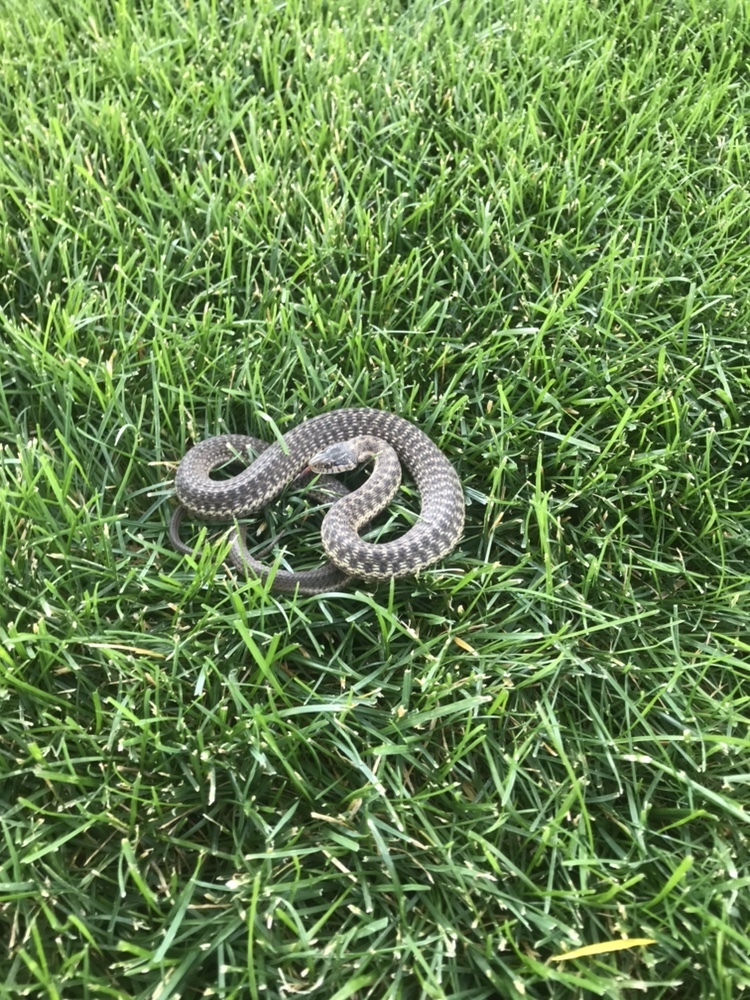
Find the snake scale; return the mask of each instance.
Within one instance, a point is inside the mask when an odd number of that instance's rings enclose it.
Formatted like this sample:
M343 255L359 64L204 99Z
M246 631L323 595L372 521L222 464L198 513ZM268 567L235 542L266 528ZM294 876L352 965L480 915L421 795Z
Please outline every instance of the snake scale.
M277 570L271 585L277 590L313 594L339 588L353 577L375 582L414 574L448 554L458 542L464 526L464 503L461 485L453 466L426 434L409 421L394 414L368 408L334 410L307 419L286 434L282 441L270 445L245 435L222 435L204 440L188 451L177 468L175 490L179 503L170 525L170 540L180 552L192 551L180 540L179 527L184 514L211 520L233 520L261 510L286 486L308 473L338 472L374 458L374 468L363 486L350 494L343 486L335 492L340 496L324 517L320 538L330 562L317 569L300 572ZM420 494L421 509L418 521L397 539L374 545L360 538L359 531L387 506L400 485L400 464L410 473ZM243 527L235 535L229 557L234 564L265 577L270 570L248 554ZM249 466L230 479L213 480L209 473L235 456L244 454L248 448L261 452Z

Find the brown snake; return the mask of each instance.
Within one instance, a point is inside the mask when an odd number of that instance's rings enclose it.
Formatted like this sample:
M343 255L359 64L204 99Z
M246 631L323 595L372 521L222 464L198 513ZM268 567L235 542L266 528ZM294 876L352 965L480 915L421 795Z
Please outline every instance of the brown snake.
M285 435L282 442L267 446L245 435L223 435L205 440L192 448L181 461L175 477L175 490L180 503L170 523L170 538L178 551L191 551L179 538L179 525L185 513L212 520L232 520L264 508L283 488L311 469L323 473L342 471L374 457L375 467L366 482L357 490L340 497L325 516L321 530L322 543L330 562L319 569L301 572L277 571L273 581L275 589L312 594L338 588L352 576L375 582L414 574L449 553L457 544L464 526L464 505L461 485L451 464L433 442L417 426L394 414L367 408L335 410L307 419ZM388 504L400 485L400 463L409 471L420 493L421 509L418 521L398 539L374 545L360 538L358 532ZM211 471L252 446L257 451L259 445L264 448L252 464L231 479L211 480ZM265 576L269 570L248 554L241 528L229 554L233 562Z

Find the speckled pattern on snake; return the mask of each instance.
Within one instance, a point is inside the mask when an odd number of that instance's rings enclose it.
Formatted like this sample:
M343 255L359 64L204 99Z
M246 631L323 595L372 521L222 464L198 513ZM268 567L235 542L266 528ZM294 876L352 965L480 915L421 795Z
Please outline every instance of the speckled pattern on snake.
M224 435L207 439L192 448L180 462L174 482L179 505L170 524L170 538L178 551L192 551L179 539L179 525L184 514L212 520L230 520L252 514L267 505L282 489L308 471L317 458L322 469L338 443L349 442L359 453L356 461L375 459L375 466L368 480L357 490L340 497L327 513L321 529L322 544L331 562L315 570L296 572L279 570L272 581L275 589L313 594L339 588L353 576L374 582L412 575L448 554L457 544L464 526L464 503L461 485L453 466L426 434L409 421L390 413L367 408L353 408L327 412L305 420L284 436L283 443L269 445L244 435ZM378 545L360 539L359 531L389 503L400 483L399 461L411 475L420 494L421 508L417 522L398 538ZM209 473L236 455L242 455L249 446L262 453L245 469L231 479L212 480ZM235 564L265 577L269 570L248 554L242 528L234 539L230 558Z

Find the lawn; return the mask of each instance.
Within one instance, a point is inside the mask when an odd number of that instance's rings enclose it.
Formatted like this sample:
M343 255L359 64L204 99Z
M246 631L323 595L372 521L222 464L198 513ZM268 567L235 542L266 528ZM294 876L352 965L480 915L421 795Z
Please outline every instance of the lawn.
M750 3L648 0L330 0L3 0L0 4L0 559L0 999L503 1000L566 998L735 1000L750 987ZM453 462L465 488L468 523L458 550L417 578L312 597L281 595L226 568L223 530L194 530L196 557L175 554L166 537L175 467L191 443L228 430L272 439L317 412L363 404L395 412L421 426ZM297 567L321 562L317 520L292 493L269 510L265 538L286 526L274 557ZM396 530L419 505L408 482L388 522Z

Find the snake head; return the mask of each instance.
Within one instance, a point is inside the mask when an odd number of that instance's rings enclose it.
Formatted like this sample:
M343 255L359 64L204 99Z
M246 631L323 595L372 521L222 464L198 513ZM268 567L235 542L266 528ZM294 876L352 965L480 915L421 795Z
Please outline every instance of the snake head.
M337 474L355 469L361 460L348 442L336 442L311 458L309 468L317 474Z

